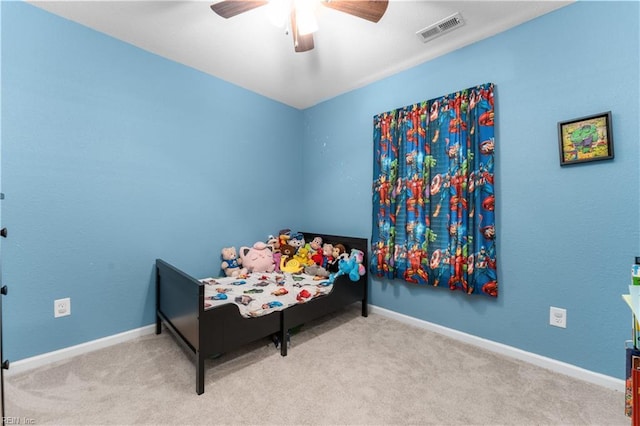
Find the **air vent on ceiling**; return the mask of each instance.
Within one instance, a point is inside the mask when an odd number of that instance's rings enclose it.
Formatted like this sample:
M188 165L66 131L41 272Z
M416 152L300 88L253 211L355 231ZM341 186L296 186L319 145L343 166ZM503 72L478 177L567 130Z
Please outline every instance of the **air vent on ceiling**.
M431 40L443 34L451 31L465 24L459 12L444 19L421 30L416 33L419 38L424 42Z

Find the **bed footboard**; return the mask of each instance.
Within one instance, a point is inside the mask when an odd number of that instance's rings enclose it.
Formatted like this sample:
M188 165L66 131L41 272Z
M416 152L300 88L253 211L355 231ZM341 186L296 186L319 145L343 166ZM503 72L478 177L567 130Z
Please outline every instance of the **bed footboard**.
M196 370L196 392L201 395L204 391L204 359L206 355L200 351L200 324L199 319L202 315L204 308L204 287L202 283L161 259L156 259L156 334L160 334L162 330L162 322L174 334L185 349L192 353L195 360Z
M177 338L180 344L195 357L196 369L196 392L201 395L204 391L204 371L205 359L212 355L231 351L245 344L281 332L281 319L280 312L254 318L243 318L236 304L226 304L204 311L204 284L161 259L156 259L156 288L157 292L156 307L156 335L161 333L163 323Z
M179 337L184 341L195 354L199 349L199 325L198 321L204 306L204 289L203 284L161 259L156 259L157 316L156 327L156 334L161 332L160 325L162 321L174 331L178 333Z

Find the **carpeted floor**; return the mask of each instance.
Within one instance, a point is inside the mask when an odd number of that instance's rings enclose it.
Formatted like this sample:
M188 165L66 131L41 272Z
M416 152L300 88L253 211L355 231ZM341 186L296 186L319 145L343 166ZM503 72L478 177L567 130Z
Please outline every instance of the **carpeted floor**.
M470 346L440 335L374 314L366 318L359 316L360 307L356 305L327 318L306 325L293 337L289 355L283 358L269 341L264 340L207 362L205 393L199 397L195 392L195 369L191 360L168 332L141 338L6 378L5 389L6 415L37 424L238 424L437 425L629 425L630 421L624 414L624 394Z

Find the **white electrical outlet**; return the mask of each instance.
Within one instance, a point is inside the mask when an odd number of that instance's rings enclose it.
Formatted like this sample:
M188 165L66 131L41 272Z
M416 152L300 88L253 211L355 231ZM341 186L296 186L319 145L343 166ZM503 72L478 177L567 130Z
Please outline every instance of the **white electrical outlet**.
M54 318L71 315L71 311L70 298L66 298L62 299L58 299L54 301Z
M566 328L567 313L566 309L551 306L550 309L550 317L549 321L550 325L562 328Z

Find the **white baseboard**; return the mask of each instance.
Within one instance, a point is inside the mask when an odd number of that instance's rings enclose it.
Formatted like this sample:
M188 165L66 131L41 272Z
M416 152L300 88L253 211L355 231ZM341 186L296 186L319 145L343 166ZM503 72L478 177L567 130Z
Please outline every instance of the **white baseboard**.
M414 326L444 335L453 339L526 362L559 373L617 391L624 392L625 388L624 380L601 374L566 363L529 352L510 346L489 340L402 314L379 307L370 305L370 312L375 313Z
M371 313L377 314L414 326L444 335L453 339L513 358L575 378L617 391L624 392L625 388L624 380L601 374L566 363L529 352L510 346L479 337L382 308L369 304ZM33 357L24 359L11 363L10 368L5 374L8 376L26 371L79 355L138 338L155 332L155 324L136 329Z
M11 363L8 371L4 374L9 376L73 357L134 339L143 336L155 333L155 324L113 335L55 351L16 361Z

